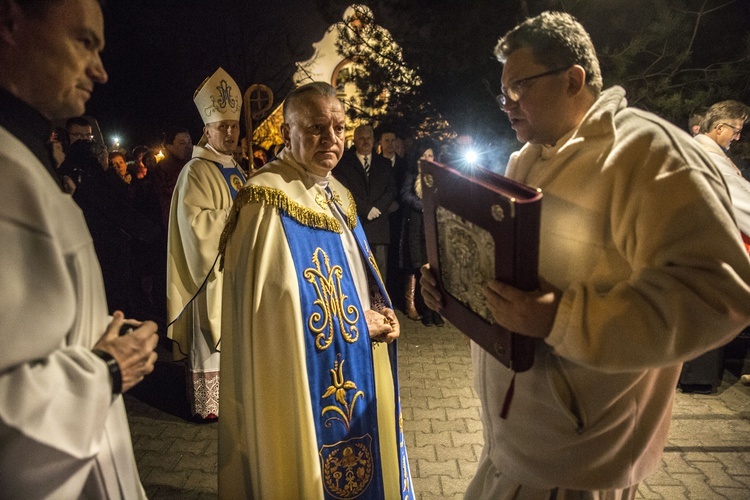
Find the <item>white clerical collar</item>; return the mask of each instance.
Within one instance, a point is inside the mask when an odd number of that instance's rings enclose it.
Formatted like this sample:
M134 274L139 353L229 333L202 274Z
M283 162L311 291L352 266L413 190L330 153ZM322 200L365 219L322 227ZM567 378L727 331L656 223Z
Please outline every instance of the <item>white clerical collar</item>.
M322 188L326 188L328 185L330 180L331 174L329 171L325 176L320 176L313 173L309 171L306 171L307 173L315 183L321 186Z
M228 168L235 166L234 156L222 153L218 151L212 146L210 144L206 144L206 148L216 154L219 160L222 165Z
M309 176L311 180L323 188L327 187L329 181L332 175L329 170L324 176L317 175L311 172L309 169L296 159L290 148L286 147L281 150L278 156L278 159L291 165L303 172L305 175Z

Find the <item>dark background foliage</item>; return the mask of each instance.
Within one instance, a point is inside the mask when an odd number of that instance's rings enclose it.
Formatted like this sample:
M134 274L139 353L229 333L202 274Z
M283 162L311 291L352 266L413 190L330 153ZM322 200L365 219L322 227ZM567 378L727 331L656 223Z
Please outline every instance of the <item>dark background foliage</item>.
M570 11L585 25L597 47L606 86L617 84L626 88L630 104L652 111L683 127L692 109L730 98L750 103L750 3L746 0L503 0L470 1L446 0L376 0L364 3L373 11L375 23L387 28L402 50L403 64L417 72L422 84L390 99L394 105L389 116L378 119L396 121L407 133L417 134L426 117L444 117L455 132L469 133L497 150L500 156L519 147L493 97L499 92L502 67L491 54L499 36L526 17L549 9ZM199 137L201 124L192 102L193 90L219 66L225 67L243 89L255 82L270 86L279 102L291 90L295 62L307 60L314 53L311 44L321 39L327 27L341 20L348 2L325 0L304 1L200 0L132 0L108 3L105 9L107 45L103 56L111 81L96 91L88 112L99 119L106 135L123 134L123 144L152 143L167 124L185 125ZM375 71L371 65L364 94L375 101L384 88L393 88L389 71Z

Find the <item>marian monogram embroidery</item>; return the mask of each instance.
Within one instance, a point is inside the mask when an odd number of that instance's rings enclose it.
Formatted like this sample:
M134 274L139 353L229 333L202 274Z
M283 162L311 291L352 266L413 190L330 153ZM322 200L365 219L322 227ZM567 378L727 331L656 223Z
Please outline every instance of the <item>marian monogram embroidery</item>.
M219 96L215 103L220 108L225 108L228 106L234 109L237 105L237 100L231 95L232 91L232 87L228 85L227 80L222 80L220 84L217 88Z
M232 87L228 84L226 80L221 80L221 83L216 88L218 92L218 97L213 95L211 97L212 106L206 109L206 115L210 116L214 110L224 110L228 107L235 109L238 104L238 100L232 96Z
M312 261L315 267L305 269L303 275L307 282L315 286L316 298L313 304L321 310L313 312L308 319L308 326L311 332L316 334L315 345L317 349L324 350L330 346L333 340L335 322L337 322L345 341L352 343L358 339L359 333L356 323L359 318L359 311L354 304L345 305L349 297L343 293L341 283L343 272L341 265L331 265L328 255L319 247L313 252ZM323 266L321 266L321 255L323 260Z

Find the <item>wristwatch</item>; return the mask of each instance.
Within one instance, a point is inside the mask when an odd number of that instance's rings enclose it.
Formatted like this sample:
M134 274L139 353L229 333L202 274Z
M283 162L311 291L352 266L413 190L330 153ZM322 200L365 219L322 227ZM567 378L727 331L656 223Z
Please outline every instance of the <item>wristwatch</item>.
M112 385L112 394L120 394L122 391L122 376L119 365L114 357L107 352L97 349L93 349L92 352L102 359L107 365L111 379Z

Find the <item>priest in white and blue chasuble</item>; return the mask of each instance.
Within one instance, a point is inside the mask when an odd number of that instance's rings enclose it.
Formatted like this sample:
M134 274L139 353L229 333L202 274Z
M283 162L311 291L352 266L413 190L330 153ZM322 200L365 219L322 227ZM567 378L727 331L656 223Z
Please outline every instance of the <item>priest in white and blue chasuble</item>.
M317 81L294 90L285 100L282 133L286 145L277 159L259 170L238 193L221 240L223 275L222 351L219 435L219 498L287 499L414 498L403 435L398 386L396 340L400 328L357 216L355 204L349 192L329 174L344 152L344 110L332 86Z

